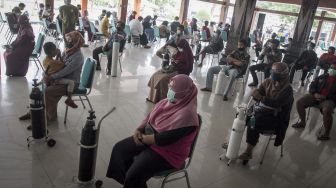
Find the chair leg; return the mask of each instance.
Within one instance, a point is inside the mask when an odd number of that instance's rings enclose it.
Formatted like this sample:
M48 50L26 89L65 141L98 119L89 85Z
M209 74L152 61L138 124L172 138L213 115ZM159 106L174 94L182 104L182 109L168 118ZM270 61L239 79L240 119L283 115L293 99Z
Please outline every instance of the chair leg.
M271 137L270 135L265 149L263 153L262 158L260 162L260 164L262 164L267 150L268 148L268 146L272 138L272 134Z
M80 95L79 97L84 109L86 108L84 103Z
M280 157L283 157L283 144L281 144L281 153Z
M235 78L234 83L234 87L233 87L231 96L234 96L235 90L236 92L237 84L237 80Z
M188 177L188 172L186 170L184 171L185 175L188 188L191 188L190 184L189 175Z
M121 73L122 71L121 61L120 58L122 57L119 57L118 60L120 68Z
M39 71L39 65L36 63L39 62L38 58L33 58L33 60L37 68L37 71Z
M64 120L64 124L66 124L67 117L68 111L68 106L66 104L66 108Z
M85 95L86 100L87 100L90 107L90 110L93 111L93 108L89 99L87 95Z
M306 121L308 121L310 113L310 109L311 110L309 106L308 111L306 117Z
M161 184L161 188L165 188L164 187L166 183L166 179L167 181L168 177L167 175L163 180Z

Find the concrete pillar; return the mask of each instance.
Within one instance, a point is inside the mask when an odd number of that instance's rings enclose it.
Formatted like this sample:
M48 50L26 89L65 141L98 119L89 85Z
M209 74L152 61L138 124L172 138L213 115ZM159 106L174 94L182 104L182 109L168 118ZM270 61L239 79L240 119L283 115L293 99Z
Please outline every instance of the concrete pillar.
M128 0L119 0L119 10L118 12L119 20L124 22L126 23L127 16L127 12Z
M219 20L219 22L221 22L225 23L226 21L227 16L229 7L229 0L224 0L224 3L226 3L221 6L221 10Z
M227 45L225 50L225 54L229 54L234 50L237 48L238 42L241 39L246 39L249 33L253 16L257 0L248 0L250 1L242 0L236 0L234 8L234 11L231 24Z
M308 41L312 26L314 21L314 17L319 3L319 0L302 0L301 8L299 14L293 37L293 40L291 48L290 47L288 56L298 57L301 52L305 50L307 41Z
M45 5L49 4L51 7L52 13L54 13L54 0L45 0Z
M83 15L85 10L87 10L88 6L88 0L81 0L81 10L82 8L81 12L82 10L81 14Z
M179 16L179 20L181 23L185 20L187 19L188 13L189 4L190 0L181 0L180 12Z
M141 14L141 0L134 0L134 9L137 13L136 17L140 16Z
M4 0L1 0L1 4L0 7L3 8L4 8Z
M321 16L322 19L320 20L319 21L315 37L316 44L318 41L321 33L321 29L324 21L323 18L325 17L326 13L326 11L322 11Z
M334 23L333 29L331 37L331 41L335 42L336 36L336 23Z

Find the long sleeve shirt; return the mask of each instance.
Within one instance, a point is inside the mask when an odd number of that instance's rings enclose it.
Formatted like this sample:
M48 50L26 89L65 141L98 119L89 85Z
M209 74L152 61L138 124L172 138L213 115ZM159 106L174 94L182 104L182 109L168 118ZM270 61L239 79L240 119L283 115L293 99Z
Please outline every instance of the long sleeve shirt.
M135 36L139 36L143 34L143 26L138 19L133 19L129 24L130 26L131 34Z

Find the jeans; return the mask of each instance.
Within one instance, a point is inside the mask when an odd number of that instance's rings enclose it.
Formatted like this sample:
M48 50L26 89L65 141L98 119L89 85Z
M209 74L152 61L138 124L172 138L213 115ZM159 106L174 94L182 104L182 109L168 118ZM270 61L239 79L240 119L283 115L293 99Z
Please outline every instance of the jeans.
M93 50L93 59L95 59L97 63L97 67L99 66L100 68L100 65L99 54L104 53L103 48L103 46L99 47L98 47ZM107 69L110 70L111 68L112 59L112 55L111 50L107 53L108 64L107 65Z
M253 65L249 67L252 77L253 77L253 81L254 83L258 83L258 79L256 73L257 69L259 71L263 71L264 73L264 77L265 79L269 77L270 77L271 66L268 65L264 63L260 63L260 64Z
M225 72L228 72L229 76L229 81L226 87L224 92L224 96L227 96L232 86L232 85L236 78L238 74L238 70L236 69L230 69L230 66L224 66L224 68L223 68ZM207 73L206 86L206 88L211 89L212 89L213 80L214 76L214 74L218 74L220 72L221 68L220 66L216 66L209 68L209 69Z
M145 33L148 39L148 41L152 42L154 39L154 29L152 28L147 28L146 30L145 28Z

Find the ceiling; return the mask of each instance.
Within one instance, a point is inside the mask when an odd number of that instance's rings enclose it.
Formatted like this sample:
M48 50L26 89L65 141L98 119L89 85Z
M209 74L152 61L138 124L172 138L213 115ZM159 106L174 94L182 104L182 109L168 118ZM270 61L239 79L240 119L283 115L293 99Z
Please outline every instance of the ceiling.
M336 0L320 0L319 5L319 7L330 8L336 9ZM301 5L302 0L258 0L261 1L278 2L281 3L296 4Z

